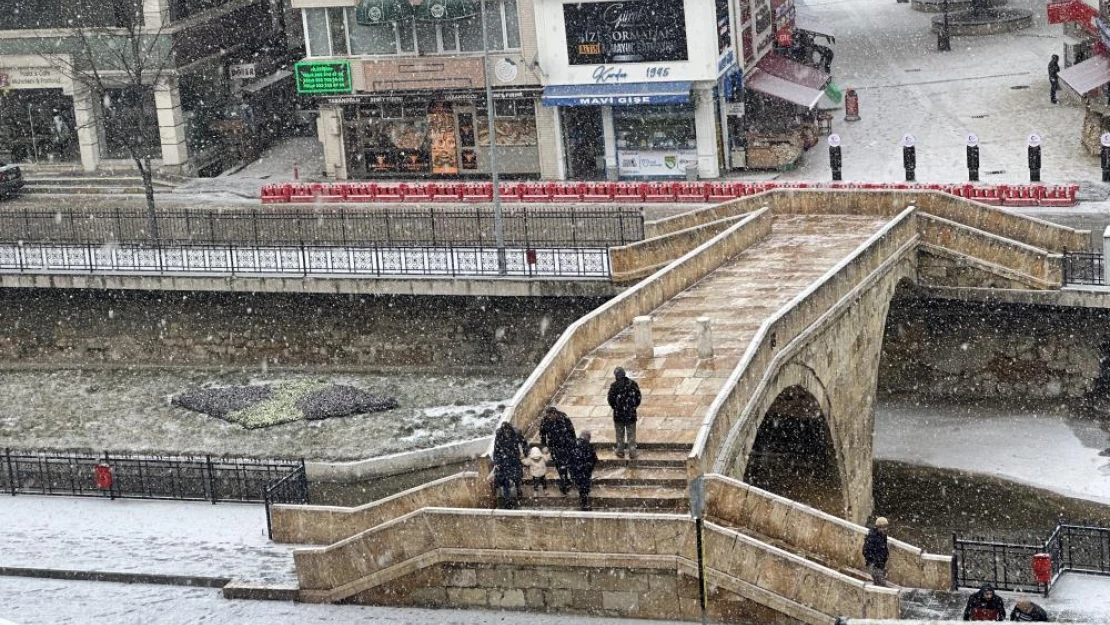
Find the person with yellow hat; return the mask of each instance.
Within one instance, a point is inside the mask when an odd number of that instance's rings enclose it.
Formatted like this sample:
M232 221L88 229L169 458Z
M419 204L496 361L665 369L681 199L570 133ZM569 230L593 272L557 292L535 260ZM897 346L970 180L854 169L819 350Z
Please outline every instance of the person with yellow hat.
M889 523L885 517L878 517L875 521L874 526L866 536L862 551L867 568L872 577L874 584L878 586L886 586L887 571L886 570L889 553L886 534Z

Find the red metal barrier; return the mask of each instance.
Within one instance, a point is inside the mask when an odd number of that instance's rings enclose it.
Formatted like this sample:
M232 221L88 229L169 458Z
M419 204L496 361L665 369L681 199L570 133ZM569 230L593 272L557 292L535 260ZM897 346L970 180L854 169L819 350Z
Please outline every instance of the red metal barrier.
M583 192L581 198L583 201L594 202L612 202L616 192L614 183L589 183L584 186Z
M553 200L561 202L576 202L580 200L584 192L582 183L565 182L563 183L557 183L553 192Z
M677 184L676 197L677 201L692 202L706 202L708 197L708 189L706 183L698 182L682 182Z
M615 186L614 201L627 201L640 202L644 201L644 190L642 184L638 183L622 183Z
M673 183L659 182L645 183L645 202L672 202L676 201L676 190Z
M463 192L462 199L465 202L487 202L492 200L492 183L467 183Z
M406 184L388 184L390 185L379 184L375 196L376 201L400 202L404 201Z

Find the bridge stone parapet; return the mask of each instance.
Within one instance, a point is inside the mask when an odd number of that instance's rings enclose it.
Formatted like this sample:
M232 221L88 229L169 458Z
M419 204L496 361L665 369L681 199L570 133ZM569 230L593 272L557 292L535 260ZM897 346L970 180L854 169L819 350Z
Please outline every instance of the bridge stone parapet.
M1062 285L1062 254L1047 251L1027 244L946 219L923 213L919 218L919 225L923 238L923 247L931 254L950 257L961 257L965 262L970 261L977 270L990 276L989 281L1008 280L1026 288L1041 289L1059 289ZM947 273L937 273L929 272L922 276L924 282L941 286L979 286L966 280L949 281Z
M618 284L636 281L652 274L676 259L688 253L726 230L745 217L741 216L726 217L719 220L664 234L628 245L609 248L609 255L613 282Z

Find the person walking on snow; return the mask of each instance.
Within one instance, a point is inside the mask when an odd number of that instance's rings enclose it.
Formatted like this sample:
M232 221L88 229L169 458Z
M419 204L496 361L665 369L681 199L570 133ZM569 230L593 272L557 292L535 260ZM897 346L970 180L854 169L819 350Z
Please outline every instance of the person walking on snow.
M1002 599L995 594L993 587L989 584L984 584L978 591L969 597L963 616L963 621L1003 621L1005 617L1005 609Z
M516 506L517 501L522 495L523 469L522 457L527 451L527 442L519 431L506 421L502 423L496 432L492 459L496 469L496 480L501 489L507 507L512 508ZM513 498L511 488L515 484L517 497Z
M615 455L619 458L623 458L626 447L632 460L637 458L636 441L637 408L641 402L641 392L636 382L628 377L624 369L617 366L614 371L615 381L611 384L608 394L608 403L613 411L613 415L616 443Z
M1050 85L1050 101L1054 104L1058 103L1057 98L1057 93L1059 89L1059 75L1060 71L1059 60L1059 55L1053 54L1048 65L1048 74Z
M875 522L874 527L870 530L865 539L862 552L868 571L871 575L875 586L886 586L886 579L887 573L886 569L889 556L887 537L888 520L884 517L878 517Z
M584 511L591 510L589 499L593 471L598 459L595 451L591 443L591 434L589 430L583 430L576 441L572 453L570 472L578 492L580 500L580 509Z
M533 498L538 493L541 487L546 495L546 479L547 463L551 460L551 456L546 449L542 451L539 447L533 446L525 462L528 464L533 490Z
M576 437L574 426L566 414L553 407L547 407L544 412L540 430L541 445L550 451L552 461L558 473L558 486L563 495L567 494L571 485L569 466L573 449L575 445Z
M1042 607L1026 599L1019 599L1016 603L1014 608L1011 612L1010 617L1010 621L1027 622L1048 622L1047 614Z

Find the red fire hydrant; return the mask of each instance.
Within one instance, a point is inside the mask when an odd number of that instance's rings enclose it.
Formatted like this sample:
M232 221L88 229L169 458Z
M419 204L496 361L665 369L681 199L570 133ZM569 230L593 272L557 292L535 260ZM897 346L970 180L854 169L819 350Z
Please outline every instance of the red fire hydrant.
M104 491L111 491L113 484L113 478L111 468L106 462L99 462L94 468L94 483L97 489Z
M1038 553L1033 555L1032 560L1032 566L1035 579L1037 583L1043 585L1045 596L1048 596L1049 587L1052 577L1052 562L1051 555L1047 553Z
M854 89L848 88L845 93L844 99L845 109L844 121L860 121L859 108L859 102L858 95Z

